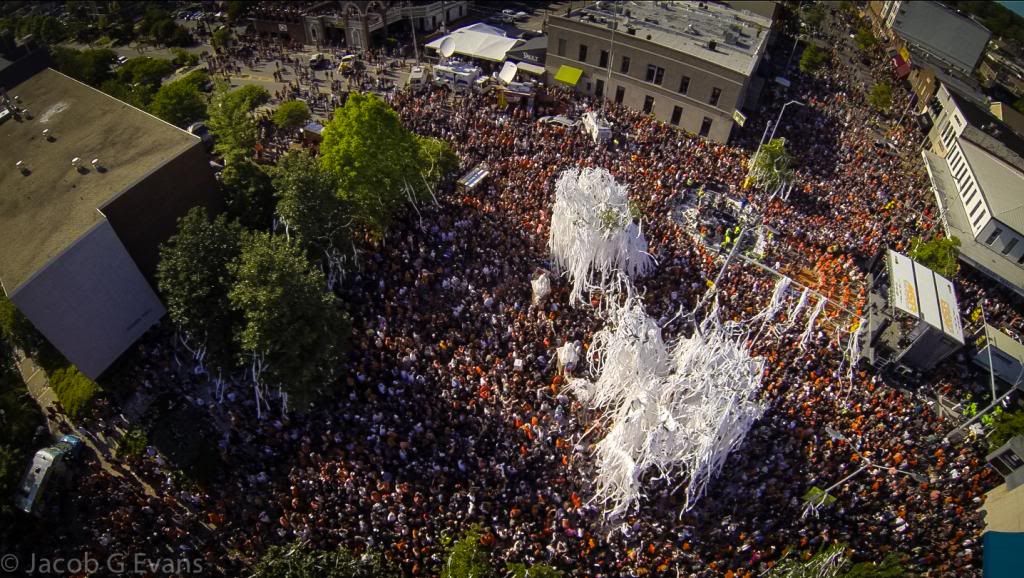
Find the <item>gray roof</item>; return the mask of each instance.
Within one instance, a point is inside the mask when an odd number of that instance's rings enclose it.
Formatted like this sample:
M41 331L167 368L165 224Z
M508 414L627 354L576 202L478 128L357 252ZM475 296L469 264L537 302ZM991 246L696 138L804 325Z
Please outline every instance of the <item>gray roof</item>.
M616 39L629 43L628 28L635 28L635 37L690 55L745 75L751 74L764 49L772 21L768 17L745 10L738 10L721 4L684 1L646 2L601 1L573 11L568 19L608 30L612 22L617 22ZM715 51L709 48L709 41L716 41Z
M971 231L970 222L960 199L946 160L925 149L922 153L942 217L946 235L959 238L961 242L960 251L960 259L1000 282L1024 297L1024 269L983 243L978 242Z
M971 168L993 217L1024 236L1024 173L968 140L961 138L959 143L965 157Z
M972 72L984 51L991 34L989 30L979 23L937 2L920 0L902 2L899 12L893 23L893 30L908 42L919 46L953 66L968 74Z
M51 259L59 254L104 217L97 209L157 168L199 143L200 139L114 98L51 69L46 69L9 90L8 95L20 97L20 104L31 112L32 120L9 120L0 125L0 279L8 295ZM25 176L14 166L19 159L26 163L32 173ZM79 173L72 167L71 160L78 156L87 172ZM89 163L98 157L105 172L96 171ZM49 143L42 135L43 129L49 129L54 141Z

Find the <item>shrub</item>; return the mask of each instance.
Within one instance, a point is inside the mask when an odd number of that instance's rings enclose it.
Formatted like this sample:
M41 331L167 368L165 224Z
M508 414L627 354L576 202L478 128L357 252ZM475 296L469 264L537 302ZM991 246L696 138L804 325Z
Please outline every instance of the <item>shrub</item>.
M89 406L93 398L99 390L99 386L73 366L67 366L50 374L50 385L64 409L64 411L69 417L74 418L82 414Z
M133 428L127 432L121 440L117 448L117 453L119 457L137 457L142 455L148 444L148 438L146 432L140 428Z

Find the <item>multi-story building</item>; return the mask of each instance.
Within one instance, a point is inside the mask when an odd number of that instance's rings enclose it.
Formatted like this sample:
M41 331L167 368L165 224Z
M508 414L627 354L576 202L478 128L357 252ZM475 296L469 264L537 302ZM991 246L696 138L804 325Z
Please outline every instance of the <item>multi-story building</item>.
M1024 140L987 110L942 85L928 107L933 117L933 126L929 134L930 148L922 152L929 173L947 235L958 237L961 242L960 259L1024 296Z
M175 233L177 219L198 204L216 210L220 206L215 180L201 139L50 68L29 76L22 70L12 77L0 70L0 111L0 158L5 166L0 172L0 287L24 315L70 361L91 378L96 378L166 312L154 289L152 278L159 256L159 244Z
M754 109L753 78L765 51L772 23L769 10L735 9L723 3L677 2L598 2L571 10L567 15L549 15L547 27L548 41L546 68L554 80L573 85L578 92L607 99L644 112L672 125L719 142L727 142L736 119L746 118L737 112ZM774 3L750 2L750 8L774 8ZM737 3L737 7L746 7L748 3Z
M470 2L466 0L422 2L383 0L350 0L311 3L287 2L271 3L258 9L251 18L256 33L278 36L308 45L329 46L343 46L354 49L366 49L380 46L391 32L415 30L415 34L429 34L443 28L449 23L467 16Z
M940 83L953 86L962 94L979 93L978 84L973 75L992 33L969 16L937 2L926 0L888 0L870 2L868 13L872 18L876 32L886 41L899 71L906 65L910 64L908 81L921 102L926 102L934 95Z

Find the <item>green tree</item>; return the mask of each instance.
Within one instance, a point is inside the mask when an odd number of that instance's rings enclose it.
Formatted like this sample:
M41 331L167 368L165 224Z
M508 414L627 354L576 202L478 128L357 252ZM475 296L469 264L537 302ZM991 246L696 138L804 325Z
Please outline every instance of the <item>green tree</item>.
M369 553L358 556L343 548L332 551L315 550L303 544L296 543L288 546L273 546L262 556L253 569L253 578L399 578L400 570L376 553Z
M242 317L242 327L235 337L242 352L241 363L248 363L255 357L262 359L268 369L260 378L264 384L280 385L291 395L302 398L315 393L328 376L349 330L347 320L333 295L326 292L323 274L312 267L300 245L284 237L262 232L247 232L243 237L241 257L228 267L236 280L228 296L233 307Z
M416 185L421 168L417 142L413 135L403 127L397 113L377 96L357 93L349 97L344 107L336 110L332 121L325 127L320 150L323 166L336 176L339 187L339 194L352 205L355 217L375 234L383 235L401 208L417 191Z
M240 321L233 311L228 295L234 280L228 265L237 259L241 252L241 228L221 214L212 221L203 207L195 207L179 220L177 233L162 245L157 270L158 287L163 297L170 318L177 328L190 337L194 347L203 346L207 348L207 367L229 369L234 367L237 352L234 341L234 332Z
M208 107L209 127L217 138L214 150L224 157L226 165L251 157L257 140L257 129L252 113L254 109L269 98L269 93L261 87L247 86L234 91L225 83L218 83Z
M182 48L175 48L171 50L173 55L172 63L177 67L190 66L194 66L198 64L199 60L198 56L195 54L187 51Z
M988 439L989 443L990 451L994 451L1003 445L1012 438L1018 435L1024 434L1024 411L1019 410L1011 412L1002 412L994 417L992 431Z
M808 8L800 10L800 13L804 22L810 27L817 28L821 25L825 17L825 6L819 3L816 3L809 6Z
M911 243L911 250L909 255L912 259L945 277L952 279L957 273L959 269L959 261L958 263L960 240L956 237L936 237L926 242L919 238L914 238Z
M161 86L152 99L150 110L154 115L181 128L185 128L196 121L206 117L206 102L195 83L187 79L183 78Z
M773 190L791 177L791 158L786 148L786 142L784 138L775 138L762 146L759 152L755 154L752 176L757 185L767 190Z
M892 89L888 82L882 82L875 85L871 90L868 96L868 101L870 105L880 112L888 112L892 105Z
M808 74L818 70L828 61L829 57L828 53L814 45L809 45L802 53L799 63L800 71Z
M284 130L295 130L305 125L311 117L309 109L305 102L294 100L285 102L278 106L273 115L273 121L275 125Z
M481 541L482 533L479 527L474 527L465 532L460 539L453 541L450 537L442 542L445 547L445 552L440 574L440 578L485 578L493 574L488 555L481 547Z
M137 84L145 84L155 89L160 86L163 78L171 74L175 68L172 62L166 59L140 56L130 59L117 69L116 76L118 80L128 85Z
M100 90L109 95L133 106L144 110L148 108L153 98L154 90L152 86L145 84L130 85L116 79L110 79L103 82L99 87Z
M866 26L861 26L856 33L854 40L859 49L866 52L872 50L877 45L877 41L870 29Z
M247 158L227 162L221 174L221 182L227 207L227 213L247 228L257 230L267 230L272 226L275 204L273 184L271 178L260 165Z
M260 86L254 85L245 85L229 93L229 99L240 107L251 113L260 106L270 101L270 95L268 90Z
M271 174L277 201L277 213L288 228L291 235L295 235L307 249L318 255L340 250L349 244L349 211L345 204L337 195L337 185L332 175L322 168L316 159L305 151L292 151L282 157Z
M444 140L416 135L416 140L418 148L418 160L421 177L417 183L417 189L421 191L425 187L432 191L442 179L458 168L459 160L451 145Z
M215 49L219 50L223 48L227 48L232 43L232 34L230 28L225 26L216 30L211 37L211 44Z
M112 77L111 68L117 57L116 53L109 49L90 49L81 51L64 47L57 47L52 50L52 57L55 69L80 81L98 88L102 83Z

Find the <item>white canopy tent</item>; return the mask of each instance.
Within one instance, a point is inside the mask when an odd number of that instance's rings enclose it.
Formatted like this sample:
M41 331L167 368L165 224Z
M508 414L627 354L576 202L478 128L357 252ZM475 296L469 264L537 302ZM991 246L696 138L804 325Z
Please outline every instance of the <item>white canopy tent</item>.
M508 52L523 41L507 37L504 31L498 28L481 23L477 23L472 25L458 29L451 33L426 44L426 48L439 53L441 45L446 39L451 39L454 47L453 54L496 62L503 62L506 58Z

